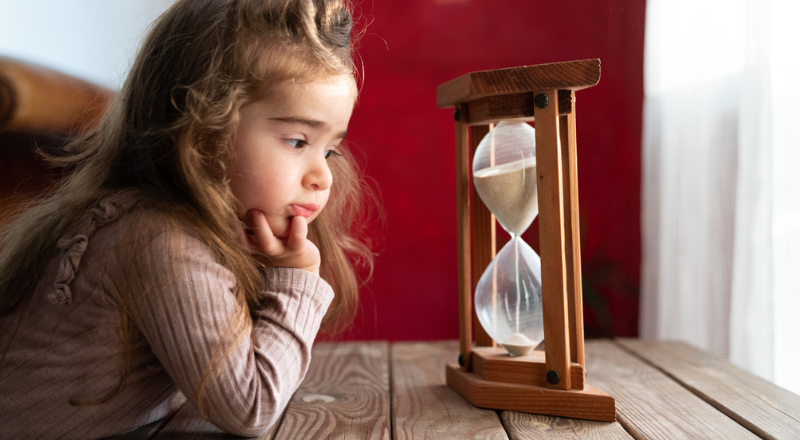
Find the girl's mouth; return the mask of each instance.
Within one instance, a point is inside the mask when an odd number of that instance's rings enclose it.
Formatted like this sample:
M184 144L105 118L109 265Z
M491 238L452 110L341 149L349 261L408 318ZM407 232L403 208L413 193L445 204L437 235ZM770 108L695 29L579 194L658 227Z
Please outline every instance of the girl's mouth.
M313 213L319 210L319 205L315 203L308 204L302 204L304 205L297 204L293 204L289 205L291 210L294 215L309 218L313 215Z

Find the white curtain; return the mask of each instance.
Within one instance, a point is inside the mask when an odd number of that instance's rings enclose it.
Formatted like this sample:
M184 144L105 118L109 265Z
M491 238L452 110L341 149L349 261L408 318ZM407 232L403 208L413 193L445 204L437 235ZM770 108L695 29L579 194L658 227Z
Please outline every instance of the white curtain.
M800 27L794 22L800 14L800 1L787 0L648 0L646 25L642 203L643 257L641 337L684 340L723 357L788 389L800 394L800 293L791 275L800 265L800 88Z
M174 0L0 0L0 55L21 59L44 65L115 89L120 87L131 64L145 31L152 21L172 4Z

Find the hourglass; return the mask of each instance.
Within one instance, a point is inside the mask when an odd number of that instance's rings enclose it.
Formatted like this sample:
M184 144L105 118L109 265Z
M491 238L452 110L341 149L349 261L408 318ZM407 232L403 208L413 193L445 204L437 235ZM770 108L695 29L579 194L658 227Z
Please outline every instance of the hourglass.
M475 289L475 312L482 327L492 339L502 345L512 357L528 355L544 338L543 331L540 258L520 236L531 224L538 213L535 146L535 130L524 121L502 121L481 140L474 154L472 172L474 185L480 198L499 223L512 237L487 267Z
M577 185L577 153L575 137L575 92L599 83L600 60L592 59L469 73L439 86L436 101L440 108L455 107L456 135L460 363L446 365L447 385L478 407L605 421L615 421L615 399L585 382ZM538 214L541 259L520 237ZM500 224L512 238L496 255L495 217ZM475 343L473 347L472 289L475 293ZM544 339L544 350L532 350ZM469 160L474 149L471 171L471 186ZM483 274L476 283L472 273Z

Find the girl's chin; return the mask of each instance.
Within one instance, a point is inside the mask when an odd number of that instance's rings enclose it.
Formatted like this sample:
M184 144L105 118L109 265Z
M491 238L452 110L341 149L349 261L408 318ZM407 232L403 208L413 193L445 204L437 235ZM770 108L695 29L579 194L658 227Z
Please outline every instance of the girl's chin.
M288 224L282 227L275 227L271 225L270 226L272 232L275 237L280 239L284 239L288 238L290 229Z
M280 239L284 239L288 238L291 228L291 224L294 217L289 217L284 219L275 221L270 221L268 218L268 223L272 232L275 237ZM311 224L315 220L318 215L316 213L310 217L306 219L307 224Z

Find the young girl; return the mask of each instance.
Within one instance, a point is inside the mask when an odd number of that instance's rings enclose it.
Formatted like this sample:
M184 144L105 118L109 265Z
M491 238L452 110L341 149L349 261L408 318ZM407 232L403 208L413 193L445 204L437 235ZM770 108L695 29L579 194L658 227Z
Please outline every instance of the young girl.
M311 345L320 327L340 326L351 321L357 299L357 282L352 260L371 268L372 254L361 237L358 218L362 186L351 159L342 146L357 93L350 41L351 15L340 0L178 0L153 26L116 101L95 130L68 146L68 156L51 159L74 170L51 195L23 212L0 240L0 424L3 438L98 438L130 430L167 416L173 396L180 390L213 424L230 433L248 436L259 435L274 424L308 370Z

